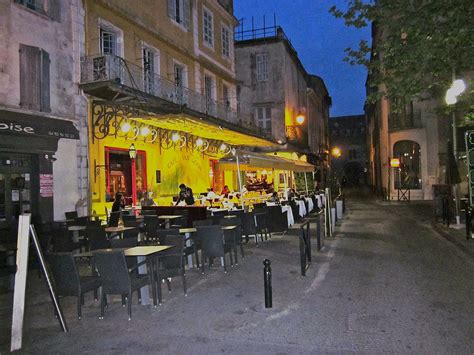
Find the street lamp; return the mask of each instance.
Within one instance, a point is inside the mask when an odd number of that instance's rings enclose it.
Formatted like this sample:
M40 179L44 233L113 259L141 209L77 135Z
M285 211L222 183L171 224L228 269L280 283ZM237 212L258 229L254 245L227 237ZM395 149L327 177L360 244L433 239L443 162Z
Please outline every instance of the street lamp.
M137 194L136 187L136 161L137 151L133 143L132 143L129 148L129 156L131 160L131 179L132 199L132 206L135 206L137 202L136 198Z
M461 95L465 91L466 87L464 81L460 79L454 80L454 71L453 73L453 82L450 88L447 90L445 98L447 105L453 105L457 103L457 96ZM452 115L452 123L453 145L453 152L455 161L456 163L458 159L457 154L457 144L456 117L454 109ZM453 183L454 195L455 199L456 221L456 225L460 225L459 200L457 190L457 185Z

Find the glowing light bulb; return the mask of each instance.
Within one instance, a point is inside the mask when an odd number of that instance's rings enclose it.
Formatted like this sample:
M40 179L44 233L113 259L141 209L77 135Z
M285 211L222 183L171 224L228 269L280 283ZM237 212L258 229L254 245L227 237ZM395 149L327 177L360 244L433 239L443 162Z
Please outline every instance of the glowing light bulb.
M305 116L304 115L300 113L301 114L298 114L296 118L296 122L299 124L303 124L305 120Z
M451 87L451 89L454 95L457 96L461 94L465 91L466 87L466 86L463 80L459 79L458 79L454 81Z
M143 126L140 130L140 134L143 136L147 136L150 132L149 128L147 126Z
M121 126L121 131L125 133L128 133L130 131L131 127L130 123L128 122L124 122Z
M224 151L228 148L227 147L225 143L223 143L221 144L219 149L222 151Z
M196 146L199 147L203 146L204 142L201 138L198 138L196 141Z
M180 138L180 137L179 133L176 132L172 134L171 139L175 144Z

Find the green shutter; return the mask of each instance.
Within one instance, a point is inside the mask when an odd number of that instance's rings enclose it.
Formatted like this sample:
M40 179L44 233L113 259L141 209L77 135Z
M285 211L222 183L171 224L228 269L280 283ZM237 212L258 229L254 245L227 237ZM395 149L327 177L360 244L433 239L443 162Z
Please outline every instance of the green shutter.
M49 55L45 50L41 50L41 106L41 111L47 112L51 112L50 103L50 59Z
M41 76L41 51L39 48L26 45L20 44L20 89L20 106L32 110L40 110Z

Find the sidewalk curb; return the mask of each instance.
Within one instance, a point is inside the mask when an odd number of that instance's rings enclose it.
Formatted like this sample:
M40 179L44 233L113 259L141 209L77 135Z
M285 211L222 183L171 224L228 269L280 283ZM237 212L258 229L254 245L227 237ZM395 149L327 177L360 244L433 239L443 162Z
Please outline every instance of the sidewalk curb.
M449 233L441 226L435 222L432 222L431 224L433 228L440 236L444 238L448 241L453 244L462 251L466 254L474 258L474 251L469 248L455 237Z

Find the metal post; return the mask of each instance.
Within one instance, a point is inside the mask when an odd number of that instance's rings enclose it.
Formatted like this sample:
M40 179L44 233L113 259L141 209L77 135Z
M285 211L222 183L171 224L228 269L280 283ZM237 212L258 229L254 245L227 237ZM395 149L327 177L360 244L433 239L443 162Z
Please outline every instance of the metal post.
M465 220L466 226L466 240L468 240L472 238L471 224L472 222L472 210L470 206L466 206L465 214L466 213L465 217L466 221Z
M308 185L306 172L304 172L305 183L306 191L306 195L308 195Z
M265 304L265 308L272 308L272 278L271 269L270 265L271 263L269 259L265 259L263 262L264 266L264 282Z

